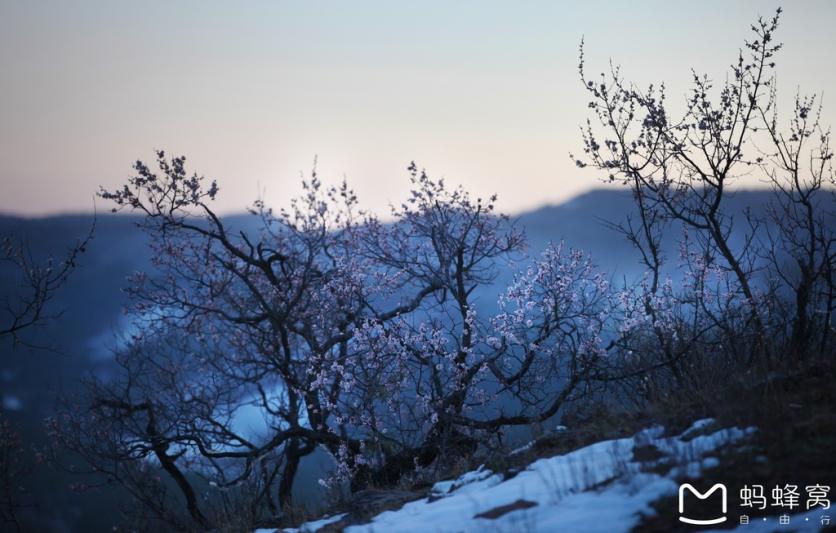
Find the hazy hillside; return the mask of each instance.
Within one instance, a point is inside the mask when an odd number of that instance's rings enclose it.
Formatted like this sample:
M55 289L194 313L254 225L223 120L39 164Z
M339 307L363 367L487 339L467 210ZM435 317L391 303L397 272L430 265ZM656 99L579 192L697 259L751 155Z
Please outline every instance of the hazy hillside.
M96 221L95 238L80 261L80 267L52 303L52 311L61 313L60 318L37 332L36 343L49 345L61 352L57 354L2 345L3 394L17 396L27 412L43 414L49 410L46 404L50 395L63 387L71 387L75 378L95 369L104 370L114 334L124 324L123 309L127 301L121 289L130 272L149 268L149 252L143 232L135 226L138 219L130 216L99 215ZM602 269L618 277L634 275L641 271L634 252L627 242L604 224L604 220L621 221L632 209L629 197L623 192L599 190L587 193L560 205L548 206L513 217L517 225L525 230L530 245L529 254L534 255L549 242L564 240L567 245L588 251ZM27 242L36 257L60 256L67 247L85 234L93 220L90 215L71 215L36 219L0 217L0 235L12 235ZM731 212L742 212L742 206L762 207L767 196L761 192L741 192L730 199ZM8 271L0 269L0 293L5 297L13 287L14 279ZM670 231L665 246L672 263L676 262L677 231ZM232 218L233 223L245 227L253 225L252 217L241 215Z

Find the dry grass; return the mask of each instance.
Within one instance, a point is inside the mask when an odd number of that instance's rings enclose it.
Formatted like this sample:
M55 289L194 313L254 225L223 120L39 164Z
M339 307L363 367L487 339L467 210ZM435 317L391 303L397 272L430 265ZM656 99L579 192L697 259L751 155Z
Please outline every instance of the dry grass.
M718 426L756 427L758 431L753 435L750 447L730 448L720 453L720 467L705 471L698 482L702 487L722 482L728 487L730 526L736 526L740 489L745 485L764 485L767 498L775 485L795 484L800 487L803 499L803 486L816 483L829 484L836 476L836 373L836 363L821 360L804 365L795 372L774 373L761 376L743 376L738 387L720 387L697 399L688 400L689 405L699 401L707 416L715 416ZM660 500L654 504L657 516L644 520L634 531L648 532L676 530L679 500L675 496ZM765 510L747 509L745 513L753 517L779 514L783 509L768 506ZM675 403L666 407L675 411Z

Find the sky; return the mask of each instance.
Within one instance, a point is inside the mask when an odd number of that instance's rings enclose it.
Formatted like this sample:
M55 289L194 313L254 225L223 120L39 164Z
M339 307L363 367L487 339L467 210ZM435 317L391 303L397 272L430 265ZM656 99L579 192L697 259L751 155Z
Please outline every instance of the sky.
M485 197L498 192L501 211L515 213L564 200L602 184L596 170L575 168L568 153L580 151L579 126L586 120L588 101L577 75L578 43L585 37L588 70L595 73L607 68L610 59L622 65L626 77L642 85L665 80L672 101L681 101L693 68L721 80L758 14L772 15L777 2L551 2L456 2L184 1L171 2L0 0L0 213L32 216L110 208L94 195L99 186L118 187L131 175L132 161L153 159L155 148L187 157L189 169L218 180L221 190L215 206L222 212L240 212L261 196L271 206L282 207L300 190L300 175L309 173L316 158L319 176L327 183L347 178L365 207L385 214L388 203L401 201L408 189L407 165L413 160L430 173ZM788 2L777 38L786 44L778 59L778 87L785 102L797 92L824 92L824 123L836 124L836 103L833 99L836 2Z

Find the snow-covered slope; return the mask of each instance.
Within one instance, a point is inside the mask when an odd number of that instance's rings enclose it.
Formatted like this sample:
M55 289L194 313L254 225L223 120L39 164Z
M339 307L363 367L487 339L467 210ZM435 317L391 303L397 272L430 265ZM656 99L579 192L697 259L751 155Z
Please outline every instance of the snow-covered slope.
M639 524L643 516L653 514L652 503L660 498L677 494L680 485L675 480L684 475L697 478L702 470L720 464L714 454L723 447L742 442L755 428L730 428L712 431L712 420L699 421L680 435L665 438L662 426L651 427L629 438L599 442L564 455L537 460L515 475L499 474L483 468L468 473L457 479L437 483L426 498L408 503L398 510L383 512L365 524L348 526L343 530L348 533L396 532L402 533L498 531L503 532L627 532ZM796 531L818 531L818 516L795 515L792 520ZM285 531L311 532L340 521L344 515L303 524L300 528ZM740 531L771 531L777 528L779 520L775 517L745 526ZM664 464L672 468L653 468Z

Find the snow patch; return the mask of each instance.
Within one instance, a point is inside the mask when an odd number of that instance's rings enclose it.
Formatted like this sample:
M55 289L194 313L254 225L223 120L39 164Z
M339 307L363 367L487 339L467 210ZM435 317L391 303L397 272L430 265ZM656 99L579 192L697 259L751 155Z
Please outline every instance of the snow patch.
M565 531L604 532L628 531L637 525L643 516L653 514L652 503L665 496L676 494L678 485L673 476L645 472L642 463L634 459L634 449L651 444L664 453L664 460L682 461L691 474L716 463L705 455L725 445L740 441L754 430L733 428L696 437L686 442L679 436L663 438L664 428L655 425L629 438L599 442L564 455L538 460L513 478L502 482L499 476L481 468L455 480L437 483L433 491L444 493L444 497L423 499L408 503L399 510L383 512L367 524L347 527L345 533L369 533L382 531L413 532L476 532L484 530L542 532ZM512 511L492 519L475 516L505 506L512 505L520 500L533 502L537 505ZM708 422L700 421L683 434L697 432L708 426Z
M330 524L337 522L347 515L344 513L304 523L298 528L272 529L256 529L253 533L314 533L320 529Z
M754 432L755 428L728 428L710 432L715 420L705 419L696 422L680 435L665 437L663 426L652 426L631 437L599 442L563 455L537 460L509 479L482 466L455 479L435 483L428 497L407 503L400 509L379 513L370 523L346 527L344 533L369 533L387 531L402 533L444 532L521 531L531 532L580 531L591 533L613 533L630 531L645 517L654 515L653 502L678 493L677 476L684 474L699 476L703 470L720 466L715 454L721 447L740 443ZM820 518L808 513L791 518L793 526L804 531L816 531ZM298 533L315 531L346 516L333 517L303 524L300 528L284 531ZM768 519L769 528L753 519L751 526L741 526L741 531L754 533L774 530L778 523L777 517ZM666 464L672 467L666 475L652 466Z
M491 470L485 468L484 464L478 467L475 471L468 472L456 479L452 480L437 482L432 488L430 492L430 499L434 498L442 497L467 486L467 491L478 490L490 486L496 485L502 481L502 477L494 474Z

